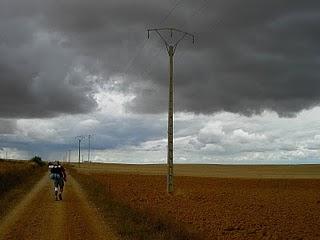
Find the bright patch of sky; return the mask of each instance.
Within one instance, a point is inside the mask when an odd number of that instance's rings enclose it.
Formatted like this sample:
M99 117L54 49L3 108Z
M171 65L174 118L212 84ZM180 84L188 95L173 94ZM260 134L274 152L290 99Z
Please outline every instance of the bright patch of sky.
M0 149L0 156L4 158L6 153L9 158L29 158L37 153L47 160L62 159L67 160L67 151L71 149L71 161L78 161L76 135L93 135L91 139L91 160L99 162L142 163L165 163L167 147L167 114L133 114L126 111L126 106L135 96L125 94L117 89L117 79L104 86L95 96L98 104L97 110L88 114L62 116L50 119L18 119L14 133L1 135L1 141L6 140L6 146ZM320 124L318 120L320 115L320 106L300 113L294 118L281 118L275 113L266 111L259 115L248 117L238 114L223 112L207 115L179 112L175 114L174 161L178 163L210 163L233 164L281 164L316 163L320 157ZM81 159L87 160L88 138L82 140L82 154Z

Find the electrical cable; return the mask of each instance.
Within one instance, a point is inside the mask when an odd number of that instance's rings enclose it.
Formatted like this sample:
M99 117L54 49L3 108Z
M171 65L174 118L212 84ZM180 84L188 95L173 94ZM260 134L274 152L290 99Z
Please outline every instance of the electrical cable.
M124 70L124 76L130 70L134 62L141 53L143 49L144 49L147 44L147 40L148 39L144 40L138 49L135 54L131 59L126 66ZM184 1L182 0L177 0L174 5L170 10L168 13L158 24L159 25L163 24L172 14L177 7ZM159 55L158 53L157 56Z

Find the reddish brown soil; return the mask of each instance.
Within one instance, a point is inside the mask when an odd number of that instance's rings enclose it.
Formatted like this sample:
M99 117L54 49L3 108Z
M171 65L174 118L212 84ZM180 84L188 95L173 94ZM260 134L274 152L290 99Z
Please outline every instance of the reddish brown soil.
M320 180L293 179L289 180L282 179L236 179L181 177L175 177L175 193L171 195L166 194L166 178L162 176L157 176L114 174L91 174L95 179L104 184L111 195L119 201L123 202L136 209L149 212L155 215L160 215L177 224L181 224L189 229L197 232L205 239L320 239Z

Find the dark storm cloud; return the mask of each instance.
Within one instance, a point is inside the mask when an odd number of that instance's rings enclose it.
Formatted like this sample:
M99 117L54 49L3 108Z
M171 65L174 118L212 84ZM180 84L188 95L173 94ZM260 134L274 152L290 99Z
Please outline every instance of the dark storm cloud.
M175 76L176 84L176 109L204 113L222 111L238 112L248 115L260 112L265 109L272 109L281 115L290 116L303 109L312 107L319 104L320 96L320 81L319 58L320 48L317 43L320 39L320 32L317 25L320 20L320 5L315 1L304 4L290 1L285 4L279 4L275 1L265 3L249 1L241 1L241 4L228 2L228 6L207 7L211 10L213 19L201 26L196 23L190 24L189 29L195 29L198 41L193 50L186 44L176 54ZM165 104L159 105L152 100L165 99L166 93L167 76L161 73L167 73L164 68L153 71L153 76L163 88L149 90L152 94L139 94L133 105L134 109L142 112L146 109L159 110L158 106L165 110L167 106ZM159 62L167 68L165 60Z
M0 3L0 33L0 117L22 118L51 117L65 113L84 113L90 111L96 107L96 103L92 97L93 91L92 87L86 77L88 75L86 70L82 67L81 60L87 58L78 55L74 50L63 48L63 38L57 33L46 29L42 29L40 24L42 20L42 11L37 2L34 1L27 4L22 1L9 1Z
M262 2L249 0L241 1L141 1L86 1L82 0L56 1L48 0L26 4L23 12L19 1L8 1L0 28L8 31L0 38L7 43L1 45L0 63L1 75L1 116L50 116L61 113L87 112L96 106L92 96L92 87L83 80L83 76L78 76L81 85L74 86L67 80L75 60L85 59L82 66L86 71L104 75L105 79L114 74L121 74L125 72L127 89L135 92L137 96L130 104L130 109L137 112L158 112L165 111L167 107L167 88L168 58L163 45L154 34L145 45L146 31L148 27L173 26L196 34L196 42L194 46L187 41L178 46L175 58L175 82L176 110L203 113L222 111L237 112L248 115L260 112L265 109L274 110L281 115L292 116L297 112L318 105L320 101L319 60L320 49L319 44L320 32L318 25L320 18L320 3L316 1L270 1ZM59 34L60 40L46 42L44 49L39 50L39 44L35 44L35 33L45 31Z

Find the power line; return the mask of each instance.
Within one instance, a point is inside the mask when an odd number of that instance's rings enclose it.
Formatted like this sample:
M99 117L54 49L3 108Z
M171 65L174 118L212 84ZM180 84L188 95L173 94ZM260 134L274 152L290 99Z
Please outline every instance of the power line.
M205 10L207 5L208 5L209 1L205 0L202 1L204 1L203 5L198 8L199 9L195 11L194 14L191 15L191 18L194 18L195 17ZM207 28L212 29L218 26L218 24L221 24L222 22L222 20L220 19L216 19L214 20L216 21ZM176 62L178 63L182 60L180 59L184 59L184 57L186 53L187 52L183 52L177 60ZM184 25L186 25L187 24L186 20Z
M203 11L206 7L209 2L208 0L203 0L203 4L190 15L189 19L191 19L195 17ZM154 60L153 62L149 63L148 67L144 68L147 69L149 68L148 72L147 70L144 70L142 75L146 77L150 75L151 71L153 70L153 66L155 62ZM161 51L161 49L159 49L159 50L154 58L155 60L158 57ZM180 28L184 27L187 23L187 19L184 23L185 24L182 24L178 27ZM178 63L180 59L183 59L182 58L178 58ZM186 55L185 54L184 52L182 56Z
M201 8L199 8L192 13L194 14L191 14L188 18L188 20L186 20L185 19L184 24L180 25L179 28L185 27L185 26L190 19L192 19L203 11L209 2L210 1L204 0L203 1L204 3L199 7Z
M192 13L188 19L191 19L197 16L198 15L205 9L209 2L208 0L203 0L203 4L197 9ZM133 63L141 53L145 46L146 46L147 40L145 40L142 45L141 49L137 50L137 54L131 60L129 65L127 65L125 73L126 75L127 71L131 68L131 66ZM142 76L146 77L150 76L151 71L152 72L155 61L154 59L154 61L149 63L147 67L144 68L145 70L143 71ZM178 0L173 7L169 12L159 24L159 25L169 18L177 7L181 4L183 0ZM155 60L158 57L161 51L161 49L160 48L154 58ZM184 27L187 23L187 19L184 23L185 24L182 24L178 27L180 28ZM178 61L183 58L178 58ZM185 54L184 52L182 56L186 55ZM146 69L150 69L148 70L147 71ZM127 66L131 65L130 66L130 67Z
M172 14L175 9L181 4L183 0L180 0L176 1L176 3L166 16L162 19L158 25L159 25L166 21Z
M144 40L134 55L131 59L126 66L124 70L124 74L128 74L127 73L131 68L133 63L134 63L138 56L140 56L148 41L146 40ZM177 7L181 4L183 0L177 0L173 7L171 8L169 12L157 25L160 25L164 23L172 14Z

